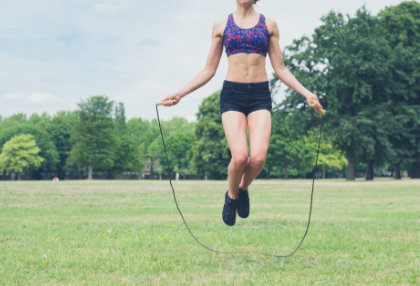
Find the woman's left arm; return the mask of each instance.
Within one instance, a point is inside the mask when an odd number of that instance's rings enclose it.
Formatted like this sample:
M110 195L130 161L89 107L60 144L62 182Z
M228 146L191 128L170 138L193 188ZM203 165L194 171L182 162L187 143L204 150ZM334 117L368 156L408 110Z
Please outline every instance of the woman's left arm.
M268 53L270 58L271 64L277 77L289 87L298 93L305 97L310 107L316 111L314 112L320 112L322 108L316 95L311 92L304 87L294 76L287 68L284 64L283 55L280 48L279 39L279 31L277 23L272 20L270 20L267 22L270 35L269 49Z

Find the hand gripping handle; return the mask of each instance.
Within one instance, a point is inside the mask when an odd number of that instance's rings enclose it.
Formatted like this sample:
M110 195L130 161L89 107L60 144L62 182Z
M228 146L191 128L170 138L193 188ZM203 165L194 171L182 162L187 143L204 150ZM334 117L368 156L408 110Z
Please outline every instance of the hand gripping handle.
M162 104L166 101L160 100L162 101L159 101L155 104L158 105L164 105ZM170 101L172 102L170 103L176 103L179 101L175 99L174 99Z
M318 113L322 116L324 116L326 112L323 108L321 108ZM310 100L310 104L311 106L315 105L315 100Z

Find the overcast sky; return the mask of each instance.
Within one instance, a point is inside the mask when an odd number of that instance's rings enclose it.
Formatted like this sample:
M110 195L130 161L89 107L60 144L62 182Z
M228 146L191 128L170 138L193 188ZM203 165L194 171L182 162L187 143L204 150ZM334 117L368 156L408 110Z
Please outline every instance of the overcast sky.
M204 65L211 42L211 28L214 21L224 18L236 8L235 0L96 0L73 0L69 1L51 0L0 0L0 114L3 118L22 111L28 114L47 112L52 115L61 110L76 110L78 102L93 95L108 95L111 99L125 103L127 117L139 117L150 119L155 117L154 103L159 99L175 91L190 80ZM374 14L386 7L403 2L395 0L296 0L292 1L274 0L262 0L256 7L258 12L277 21L280 29L280 43L282 48L304 35L311 35L314 29L321 24L320 18L331 10L353 15L357 9L365 5L367 9ZM220 88L227 70L227 59L224 53L216 75L206 86L184 98L178 106L164 109L162 117L183 116L193 121L202 99ZM267 64L268 72L272 73L271 67Z

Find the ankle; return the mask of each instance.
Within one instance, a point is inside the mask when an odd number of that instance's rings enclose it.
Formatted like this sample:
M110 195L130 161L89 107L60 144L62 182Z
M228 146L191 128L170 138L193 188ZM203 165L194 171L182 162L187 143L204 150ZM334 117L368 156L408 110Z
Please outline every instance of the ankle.
M243 186L239 185L239 189L241 189L241 191L248 191L248 188L246 188Z
M236 200L238 197L238 192L234 192L228 191L228 195L231 199Z

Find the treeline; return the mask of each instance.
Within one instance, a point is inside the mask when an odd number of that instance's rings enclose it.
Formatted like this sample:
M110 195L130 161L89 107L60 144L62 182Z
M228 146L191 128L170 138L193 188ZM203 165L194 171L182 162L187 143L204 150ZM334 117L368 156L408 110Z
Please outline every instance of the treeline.
M132 136L128 135L128 123L125 118L124 108L121 103L115 104L104 96L95 96L79 104L79 110L73 112L63 111L51 116L45 113L41 115L34 114L29 117L25 114L17 114L0 120L0 146L2 146L0 157L0 170L14 178L24 174L25 178L38 179L55 177L64 178L92 178L93 170L102 178L113 178L126 171L142 173L144 153L143 155L144 146Z
M13 115L0 121L0 146L2 146L0 157L0 168L4 173L3 178L13 178L42 179L57 177L61 179L78 178L157 178L168 175L166 158L156 120L149 121L138 118L126 119L124 105L111 101L105 96L94 96L79 104L79 110L72 112L60 112L53 116L46 114L34 114L29 117L24 114ZM230 158L229 150L222 125L219 108L219 91L204 99L200 106L196 122L189 122L183 118L174 118L162 123L170 163L169 170L176 178L201 178L222 179L226 178L226 171ZM299 134L291 124L287 114L277 109L273 114L273 141L262 177L303 177L310 175L315 153L317 134L313 132ZM323 143L320 158L321 176L339 176L346 162L340 151L332 146L328 141Z
M57 177L61 179L70 178L138 178L144 176L146 171L148 177L155 177L162 174L159 162L162 150L158 126L156 120L149 121L138 118L126 119L125 110L123 103L110 101L107 96L94 96L79 103L79 109L73 112L63 111L51 116L46 113L28 116L22 113L5 118L0 118L0 169L3 173L2 177L20 178L21 174L27 179L43 179ZM175 118L164 123L168 137L168 143L171 148L171 157L176 150L172 148L172 144L184 144L186 148L190 148L194 141L190 138L194 136L194 124L182 118ZM182 174L190 172L182 169ZM189 164L181 163L180 167Z
M332 12L322 18L323 23L311 37L303 37L285 49L285 64L305 86L317 93L323 105L327 110L320 153L318 177L346 177L352 181L357 176L364 176L370 181L375 175L390 174L399 179L404 171L414 178L420 178L420 4L412 0L385 9L375 16L362 8L352 17ZM110 101L106 96L95 96L79 103L79 109L74 112L60 112L53 116L19 114L0 119L0 169L3 174L0 178L13 177L24 174L26 178L36 179L57 177L62 178L157 178L168 175L166 162L157 122L137 118L125 119L124 104ZM219 113L219 91L202 100L195 123L182 118L175 118L162 123L168 152L171 173L180 178L202 178L225 179L230 156ZM272 137L265 167L260 177L269 178L310 177L315 159L320 117L308 108L303 98L288 89L288 96L274 107L272 115ZM271 81L273 93L279 86L279 81L275 76Z

